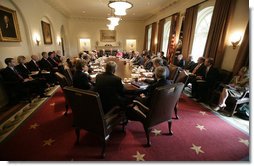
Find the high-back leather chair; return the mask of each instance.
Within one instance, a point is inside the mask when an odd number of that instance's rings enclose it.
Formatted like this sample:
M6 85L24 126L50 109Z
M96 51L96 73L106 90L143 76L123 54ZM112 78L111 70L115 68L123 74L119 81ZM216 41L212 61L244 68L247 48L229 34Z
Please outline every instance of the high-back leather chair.
M171 130L172 120L172 115L176 105L182 92L184 85L183 83L177 83L175 84L167 85L162 87L156 88L155 92L151 99L151 108L144 107L143 105L138 102L133 101L138 105L138 107L142 109L146 109L148 113L147 113L145 117L143 114L143 118L138 119L143 125L146 134L147 142L147 146L151 145L150 141L150 137L149 135L152 127L166 121L168 122L169 134L169 136L173 134Z
M113 127L122 123L124 129L125 124L123 123L125 119L125 115L123 111L119 107L115 107L111 109L108 113L104 114L99 94L96 92L85 90L78 89L73 87L65 87L64 92L72 110L73 116L73 125L75 128L77 139L77 143L79 143L80 129L83 129L89 132L93 133L99 137L102 142L103 146L101 154L104 158L105 154L106 143L112 131Z
M61 88L63 91L63 88L67 86L71 86L68 82L66 77L62 74L58 72L55 72L56 77L58 82L59 82ZM69 107L68 103L66 99L66 95L65 97L65 110L66 110L64 114L65 115L67 115Z
M183 86L186 86L189 78L189 75L183 70L181 71L180 71L176 79L175 83L177 83L181 82L185 85Z
M176 83L175 82L180 70L180 67L176 66L172 64L169 64L168 67L170 72L169 81L170 79L172 83Z
M73 75L70 69L69 68L65 68L64 70L64 74L68 83L68 85L72 85L73 83Z

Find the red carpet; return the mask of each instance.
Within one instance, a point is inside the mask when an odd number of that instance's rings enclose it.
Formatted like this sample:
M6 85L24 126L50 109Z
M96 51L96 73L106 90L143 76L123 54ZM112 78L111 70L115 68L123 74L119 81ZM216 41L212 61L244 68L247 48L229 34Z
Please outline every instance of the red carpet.
M155 127L157 130L161 130L162 134L157 136L151 132L151 139L152 145L150 148L144 147L146 140L145 134L141 123L135 122L129 122L126 128L126 133L122 133L120 125L112 134L106 147L106 156L104 160L117 161L135 161L135 159L153 161L222 161L249 160L249 143L248 145L249 136L240 131L221 119L199 104L186 97L180 100L179 110L180 120L173 120L172 128L174 135L172 136L162 135L168 132L167 123L164 123ZM81 132L80 146L75 144L75 133L71 125L72 117L70 112L67 116L63 116L64 110L64 98L61 90L60 90L49 100L16 130L16 131L0 144L0 160L11 161L60 161L65 160L69 161L74 160L88 160L92 161L96 160L100 160L99 155L101 151L101 147L97 137L84 131Z

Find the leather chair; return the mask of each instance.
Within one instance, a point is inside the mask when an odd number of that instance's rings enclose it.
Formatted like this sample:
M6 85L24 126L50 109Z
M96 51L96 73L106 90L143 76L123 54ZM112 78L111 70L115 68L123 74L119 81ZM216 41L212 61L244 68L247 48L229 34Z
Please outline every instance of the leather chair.
M166 121L168 122L169 135L171 135L174 133L171 131L172 119L172 114L175 109L176 104L178 101L183 89L184 85L183 83L178 83L174 84L168 85L162 87L156 88L154 95L152 96L151 103L151 108L148 108L143 105L138 101L133 101L141 110L145 110L145 115L143 112L143 114L138 111L137 112L138 118L136 119L129 118L130 120L139 121L142 123L146 134L147 142L146 146L151 146L150 137L149 135L152 127Z
M168 65L170 73L169 80L171 80L172 83L176 83L175 82L180 70L180 67L176 66L172 64L170 64Z
M113 128L118 125L126 119L123 111L119 107L115 107L106 114L104 114L99 94L96 92L85 90L78 89L73 87L64 87L64 91L73 113L73 127L75 128L77 140L76 140L79 144L80 129L83 129L94 134L98 136L102 142L103 146L101 154L105 158L105 153L106 143L109 138ZM126 123L122 123L123 131Z
M179 73L176 79L175 83L183 82L182 83L184 84L184 88L186 86L188 82L189 76L184 70L180 71L179 72Z
M250 99L249 98L249 89L246 89L243 94L240 98L236 98L232 97L229 96L226 101L226 105L227 105L225 109L226 110L230 112L229 116L233 116L234 113L236 113L236 108L237 110L238 105L246 103L249 103Z
M65 68L64 70L64 74L67 80L69 86L71 86L73 83L73 75L70 69L69 68Z
M62 74L58 72L55 72L55 77L56 75L57 81L58 81L61 88L63 91L63 88L67 86L71 86L68 82L66 77ZM65 97L65 110L66 110L64 114L65 115L67 115L69 107L68 103L66 99L66 95Z

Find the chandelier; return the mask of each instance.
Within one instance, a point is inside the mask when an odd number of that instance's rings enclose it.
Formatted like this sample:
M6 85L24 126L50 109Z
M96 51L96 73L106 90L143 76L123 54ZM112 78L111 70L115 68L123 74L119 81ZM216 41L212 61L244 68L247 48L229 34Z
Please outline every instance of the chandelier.
M123 16L126 15L126 10L132 8L133 6L133 4L127 1L117 0L113 0L115 1L109 1L108 6L116 11L115 12L114 14L119 16Z
M120 18L119 17L111 16L107 18L110 22L111 25L115 26L119 25Z

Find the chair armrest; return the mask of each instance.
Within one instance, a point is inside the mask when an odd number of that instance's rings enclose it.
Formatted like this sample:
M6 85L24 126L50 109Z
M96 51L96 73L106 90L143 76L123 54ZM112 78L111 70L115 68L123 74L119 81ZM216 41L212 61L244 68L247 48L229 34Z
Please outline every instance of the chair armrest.
M147 111L150 109L137 100L133 100L133 103L137 104L137 105L142 107L143 108Z

